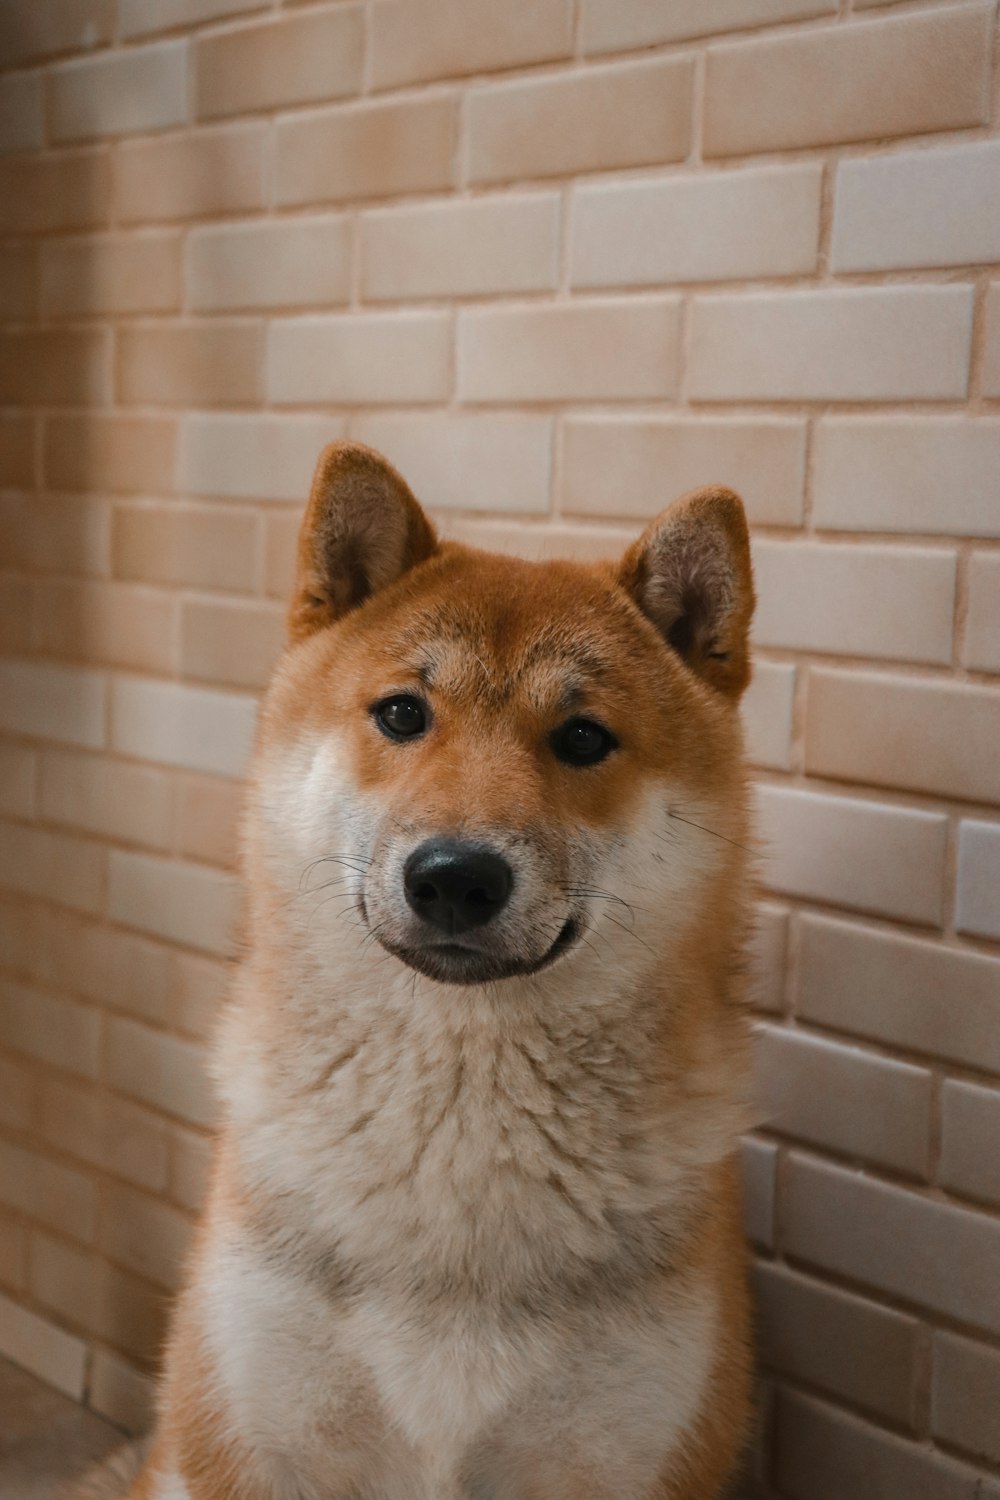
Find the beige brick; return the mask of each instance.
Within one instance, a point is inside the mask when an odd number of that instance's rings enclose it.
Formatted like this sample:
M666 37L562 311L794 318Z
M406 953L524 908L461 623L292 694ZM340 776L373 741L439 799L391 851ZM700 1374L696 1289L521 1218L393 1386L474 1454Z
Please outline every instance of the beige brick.
M167 1204L116 1184L107 1184L103 1196L99 1245L114 1262L169 1290L178 1290L184 1256L190 1244L192 1231L192 1220Z
M264 602L184 599L181 610L181 672L185 677L251 687L265 686L285 643L284 610Z
M111 916L124 925L201 950L222 954L230 952L237 907L237 892L231 877L203 866L112 849L110 853L109 908Z
M364 29L362 5L340 5L331 10L308 10L272 19L268 18L207 35L195 41L195 109L199 119L277 108L283 105L327 101L360 92L364 43Z
M276 127L276 177L278 201L282 205L349 200L446 189L453 185L458 103L448 96L409 101L366 103L280 120Z
M437 519L443 538L491 552L533 560L617 561L635 538L635 531L600 527L586 527L518 518L502 520L439 512Z
M803 915L800 925L800 969L797 982L797 1012L802 1018L893 1046L1000 1073L1000 960L966 950L946 947L899 933L866 928L818 916Z
M150 1366L162 1355L168 1303L164 1292L99 1258L39 1232L31 1237L30 1284L33 1297L78 1329L100 1336L118 1349Z
M44 138L42 72L8 73L0 79L0 152L28 151L41 148Z
M20 322L32 318L36 311L38 295L37 247L29 242L11 245L0 245L0 321Z
M206 1070L204 1050L194 1044L124 1019L110 1019L108 1031L107 1077L111 1085L125 1094L196 1125L212 1124L215 1108Z
M103 1093L83 1090L56 1080L44 1080L41 1091L39 1132L46 1143L91 1165L156 1192L165 1190L167 1181L167 1134L164 1122L148 1112Z
M834 270L857 271L892 269L899 267L947 266L1000 260L1000 141L955 146L949 149L891 154L883 157L842 161L838 167L831 257Z
M760 646L947 664L951 662L955 587L956 555L953 551L811 542L789 542L757 539L753 554L758 601L753 636Z
M266 519L265 538L265 588L269 595L286 601L290 594L295 574L299 520L298 516L288 515L271 515ZM375 442L376 447L381 448L381 444Z
M745 1234L754 1243L765 1248L774 1247L774 1213L777 1149L772 1143L748 1137L741 1144L741 1161L743 1192L743 1225Z
M171 987L170 1002L172 1022L178 1029L202 1041L212 1041L222 1004L230 988L230 968L225 964L202 955L174 950L171 956ZM205 812L207 820L215 825L216 841L221 837L223 826L228 824L227 835L232 839L241 799L236 788L231 783L185 778L186 790L195 792L188 805L199 802L204 810L210 794L209 788L214 789L213 806Z
M0 727L16 733L99 749L103 745L106 691L104 677L98 673L80 668L65 668L39 663L0 661Z
M27 1232L23 1221L13 1214L0 1213L0 1286L19 1293L24 1292L26 1281Z
M693 64L689 58L669 58L592 68L556 77L531 78L474 89L468 99L468 160L472 182L491 182L522 178L554 176L683 160L690 141Z
M1000 536L1000 507L997 503L995 477L1000 465L1000 420L959 417L886 418L844 417L824 419L817 432L814 520L817 526L834 529L945 533L976 536Z
M175 325L138 325L121 330L118 337L118 387L120 399L126 403L166 406L200 406L252 404L262 400L264 337L262 325L246 322L200 322Z
M0 10L0 53L6 67L14 67L38 57L95 47L112 40L114 21L114 0L75 0L71 6L66 6L63 0L7 0Z
M722 45L709 49L705 99L704 146L706 156L729 156L846 141L924 133L983 123L987 120L990 16L987 5L973 4Z
M369 211L361 217L362 296L372 300L495 294L553 289L557 285L560 201L556 193L535 193L404 206Z
M768 1368L819 1388L910 1429L915 1426L920 1333L918 1321L876 1303L817 1282L777 1265L758 1264L754 1274L761 1360Z
M122 222L190 220L212 214L248 211L265 205L264 146L268 127L262 123L247 123L227 127L195 130L163 138L121 142L114 154L114 198L118 217Z
M78 1401L82 1400L88 1351L84 1343L33 1312L4 1296L0 1296L0 1353L47 1383Z
M583 0L582 25L582 45L585 53L599 53L636 48L836 12L836 0L674 0L667 6L652 4L647 0Z
M403 312L396 313L346 314L272 321L268 331L267 382L269 400L281 404L428 402L447 399L451 385L452 319L446 312Z
M668 397L677 394L680 376L680 299L664 297L623 301L577 300L573 305L508 307L461 311L458 328L458 389L460 398L468 401L612 399Z
M35 586L32 632L34 648L59 657L164 673L175 670L177 654L174 625L177 609L176 601L165 591L112 582L38 580Z
M111 334L109 329L40 329L8 331L0 348L0 400L15 404L83 404L107 402L111 394Z
M241 693L224 693L177 683L130 678L118 678L113 685L111 733L112 748L129 755L186 769L225 775L241 774L251 745L256 713L256 699Z
M257 498L305 502L319 453L326 444L347 434L343 418L329 416L293 415L187 414L182 420L177 486L186 493L234 498Z
M0 417L0 486L27 489L33 487L34 477L35 425L33 416L27 413L2 413Z
M41 982L59 990L77 994L105 1008L120 1010L160 1024L170 1019L170 955L167 949L149 940L104 924L84 920L71 912L46 910L37 924L37 936L32 945L30 964Z
M805 466L805 424L794 419L726 420L621 416L572 416L568 417L564 426L563 478L560 505L561 511L597 516L651 517L680 494L709 482L729 485L742 495L752 525L796 525L801 521Z
M969 559L968 582L968 606L962 650L962 661L966 666L977 670L1000 673L1000 553L974 552Z
M322 216L215 226L192 230L187 243L186 281L191 308L202 310L251 309L271 307L320 306L347 302L350 296L351 236L349 220L343 215Z
M0 498L0 559L6 565L34 572L74 575L105 575L110 567L110 512L105 500L87 497L16 496L9 494Z
M58 142L155 130L184 123L186 116L186 88L187 44L181 40L103 53L99 57L68 62L53 69L48 80L51 139Z
M40 759L40 809L43 819L131 843L160 848L168 846L171 829L171 784L165 776L144 767L76 751L44 751Z
M764 883L772 890L919 923L940 924L943 910L944 859L947 821L944 815L810 791L768 785L758 788Z
M8 888L66 905L81 911L93 913L101 909L104 884L104 850L95 843L69 835L11 823L4 823L0 828L3 850L2 883Z
M171 1165L171 1195L175 1201L193 1213L202 1209L207 1194L212 1157L212 1143L210 1138L176 1128L173 1134L173 1153Z
M88 1402L92 1410L107 1418L116 1426L131 1434L144 1434L151 1427L154 1415L155 1397L155 1384L134 1366L103 1349L95 1349L92 1354Z
M395 464L424 503L436 508L498 512L547 512L549 505L553 421L548 416L520 413L400 413L372 414L354 423L354 436L385 454Z
M218 778L188 776L182 779L177 786L176 817L176 832L177 846L180 853L203 862L232 869L236 866L239 840L239 827L243 801L242 788L236 783Z
M574 190L572 209L571 280L574 286L591 287L697 282L810 273L817 264L819 240L821 165L809 163L700 175L673 175L637 181L587 184Z
M793 704L796 672L793 665L759 660L755 663L753 678L742 703L742 711L748 758L753 765L786 770L791 768L791 747Z
M773 1130L845 1155L861 1158L922 1178L927 1176L930 1152L932 1076L929 1071L801 1031L762 1026L756 1035L756 1093L766 1124Z
M949 1079L944 1082L942 1094L942 1144L939 1179L947 1187L965 1196L994 1204L1000 1204L1000 1162L996 1150L996 1142L1000 1137L1000 1091Z
M570 0L538 0L531 6L496 7L487 0L379 0L372 9L370 46L373 86L379 88L458 75L467 75L569 57L573 43L573 9Z
M1000 801L1000 691L933 679L899 678L884 674L814 669L809 672L806 738L806 769L820 775L989 802ZM907 747L919 747L919 754L906 753Z
M706 400L864 401L963 398L967 388L972 326L972 291L969 287L937 286L858 287L696 297L693 302L689 386L691 396Z
M1000 395L1000 282L993 282L988 286L985 309L984 354L982 372L982 389L984 395L996 397Z
M780 1391L776 1413L775 1444L775 1474L781 1493L790 1500L844 1500L844 1496L905 1496L907 1500L999 1500L1000 1486L966 1465L868 1424L798 1393Z
M759 902L756 907L754 924L749 945L749 999L755 1009L776 1014L782 1010L788 937L789 914L787 908L768 902Z
M0 574L0 652L6 655L23 655L31 650L31 618L32 584L27 577Z
M956 906L956 926L959 931L987 938L1000 939L1000 824L964 819L960 827ZM994 763L996 758L994 741Z
M119 26L122 37L129 40L154 33L184 27L191 27L201 22L219 19L266 8L268 0L119 0Z
M30 818L35 813L37 776L37 755L35 751L23 746L0 743L0 812L7 816Z
M1000 1463L1000 1425L996 1419L1000 1408L1000 1352L940 1330L935 1334L932 1401L932 1429L935 1436L977 1458L984 1458L991 1463Z
M41 248L41 312L48 318L81 317L103 314L170 311L181 307L181 236L175 232L149 231L126 235L115 234L47 240Z
M0 158L0 200L4 203L5 233L81 229L106 223L110 208L111 182L108 156L103 151L85 150L38 155L33 153Z
M33 1074L28 1068L10 1058L0 1056L0 1124L21 1131L27 1131L32 1127L34 1088Z
M96 1231L97 1217L97 1196L93 1179L37 1153L0 1140L0 1199L38 1221L84 1241L92 1240Z
M119 578L203 588L250 591L254 588L257 574L258 523L256 516L248 511L184 505L117 507L114 518L114 572Z
M168 492L172 489L178 425L170 418L116 414L70 414L47 417L44 430L43 469L46 485L69 491L107 490L118 493Z
M994 1333L1000 1328L1000 1293L995 1272L1000 1246L1000 1220L795 1154L786 1160L780 1212L786 1254L826 1270ZM962 1265L962 1276L955 1276L953 1266Z

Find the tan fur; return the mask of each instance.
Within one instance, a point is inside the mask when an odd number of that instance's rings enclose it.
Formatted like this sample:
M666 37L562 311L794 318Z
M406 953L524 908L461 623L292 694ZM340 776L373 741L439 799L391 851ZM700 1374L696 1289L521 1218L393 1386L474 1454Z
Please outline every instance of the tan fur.
M736 702L748 678L747 633L753 602L746 526L739 500L726 490L698 491L654 523L618 567L528 563L441 544L401 478L368 449L336 444L322 456L303 528L288 651L262 708L246 826L247 943L217 1059L225 1112L211 1200L169 1347L157 1446L132 1500L714 1500L731 1474L747 1435L749 1366L745 1277L734 1154L743 1113L746 1058L740 975L748 899L746 795ZM441 982L412 967L424 931L400 894L404 860L423 840L445 836L489 843L515 871L510 903L475 939L481 982ZM573 715L606 724L619 745L602 763L580 768L557 759L550 736ZM371 705L399 692L429 704L427 733L402 744L379 733Z

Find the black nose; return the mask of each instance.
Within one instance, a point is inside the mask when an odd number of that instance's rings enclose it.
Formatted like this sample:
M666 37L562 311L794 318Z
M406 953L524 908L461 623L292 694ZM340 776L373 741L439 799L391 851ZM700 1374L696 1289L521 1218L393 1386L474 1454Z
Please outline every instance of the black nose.
M406 861L403 876L406 901L418 916L448 934L456 934L486 924L501 910L508 900L512 884L512 872L505 860L487 848L456 840L430 840L419 846Z

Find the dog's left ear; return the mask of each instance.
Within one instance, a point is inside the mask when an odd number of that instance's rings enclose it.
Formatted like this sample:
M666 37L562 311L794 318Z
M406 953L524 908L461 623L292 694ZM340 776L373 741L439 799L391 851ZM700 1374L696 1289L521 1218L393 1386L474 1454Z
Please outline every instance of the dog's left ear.
M290 639L294 642L335 621L438 550L435 530L400 474L377 452L359 443L332 442L320 455L299 535L297 573L288 619Z
M722 487L707 487L689 493L657 517L625 555L619 573L620 583L691 671L720 692L737 699L750 681L749 628L755 602L747 522L742 502L734 492Z

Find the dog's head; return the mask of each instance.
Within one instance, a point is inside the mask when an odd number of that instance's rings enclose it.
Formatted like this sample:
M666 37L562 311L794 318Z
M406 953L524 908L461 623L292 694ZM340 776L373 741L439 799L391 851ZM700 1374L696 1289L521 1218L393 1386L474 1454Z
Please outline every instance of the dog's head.
M271 891L328 959L360 950L447 984L479 985L579 962L585 954L627 968L657 959L661 935L703 905L710 887L733 877L743 830L742 767L737 702L749 678L748 629L754 603L746 523L739 498L723 488L689 494L655 520L618 564L531 563L441 542L402 478L378 454L354 444L334 444L321 457L300 537L297 579L290 614L291 645L263 708L250 845Z

